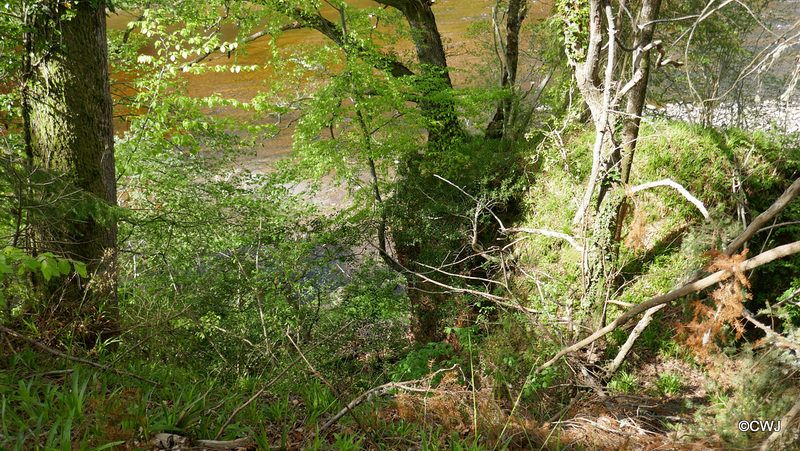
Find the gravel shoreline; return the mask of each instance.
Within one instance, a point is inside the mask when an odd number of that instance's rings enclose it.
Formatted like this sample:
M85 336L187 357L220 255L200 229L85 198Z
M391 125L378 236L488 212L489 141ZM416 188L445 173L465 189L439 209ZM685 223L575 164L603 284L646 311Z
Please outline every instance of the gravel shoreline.
M741 106L737 104L727 103L720 104L715 108L712 123L713 127L720 128L737 127L752 130L759 130L784 134L795 134L800 133L800 102L795 101L783 102L768 100L755 105ZM660 107L648 105L644 116L659 117L699 124L701 120L701 107L688 103L682 104L670 103Z

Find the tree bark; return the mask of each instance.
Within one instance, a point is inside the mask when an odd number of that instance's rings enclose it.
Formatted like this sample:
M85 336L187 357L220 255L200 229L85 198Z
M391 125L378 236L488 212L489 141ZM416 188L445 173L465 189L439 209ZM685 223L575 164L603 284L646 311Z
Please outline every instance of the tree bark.
M605 297L613 285L623 212L626 196L622 187L628 182L639 131L640 120L646 96L655 23L660 10L661 0L644 0L631 27L629 48L623 45L617 33L621 11L614 15L611 4L606 0L590 0L589 37L585 47L585 60L581 61L574 56L582 54L580 44L574 44L567 52L574 69L579 89L591 110L597 134L592 155L592 173L578 211L573 220L573 225L584 221L592 197L599 186L591 243L586 249L585 308L590 308L595 328L604 325ZM612 79L623 72L619 69L621 58L616 57L622 51L632 52L630 59L633 73L627 81ZM599 79L599 65L604 35L608 53L603 84ZM618 117L617 106L627 95L627 100L621 136L616 135ZM603 32L601 20L602 10L606 13L607 31ZM571 42L567 33L567 44Z
M519 56L519 33L523 22L527 14L527 0L510 0L507 11L506 34L506 41L503 47L499 29L495 31L496 39L503 48L504 60L502 65L501 88L508 90L507 96L501 100L491 121L487 127L486 136L491 139L508 138L507 126L512 117L513 99L515 93ZM494 27L499 27L495 19Z
M447 146L455 140L463 139L464 133L459 120L455 102L452 96L452 83L444 49L434 14L431 8L432 0L376 0L377 3L393 7L402 12L411 29L421 73L426 79L422 86L420 106L427 120L428 139L431 150L446 150Z
M64 206L63 217L34 216L35 239L34 252L52 252L86 263L91 282L82 281L74 274L57 288L50 284L44 286L47 297L59 301L66 309L105 301L105 308L116 320L116 223L107 206L116 204L116 187L111 96L109 89L106 35L105 6L82 0L71 4L49 0L43 2L29 19L29 30L26 34L26 59L24 67L23 105L27 155L29 162L73 195L66 197L61 193L48 192L45 185L36 195L44 198L49 197Z

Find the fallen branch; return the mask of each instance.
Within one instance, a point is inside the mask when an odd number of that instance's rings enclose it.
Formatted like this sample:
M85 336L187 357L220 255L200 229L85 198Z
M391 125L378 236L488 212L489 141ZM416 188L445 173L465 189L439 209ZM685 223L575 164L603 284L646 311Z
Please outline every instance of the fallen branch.
M669 179L663 179L663 180L641 184L627 189L627 193L629 196L643 190L659 186L669 186L675 189L698 208L703 215L705 219L709 219L709 214L702 202L690 193L680 184Z
M240 438L238 439L222 441L216 440L196 440L195 446L208 450L231 450L248 449L253 444L253 440L249 438ZM159 433L154 436L150 443L158 449L164 449L168 450L177 449L187 449L192 440L187 437L176 434L166 433ZM279 449L277 448L269 448L272 449Z
M408 391L420 391L429 392L431 389L423 390L408 386L411 384L416 384L424 382L424 380L414 380L403 382L391 382L371 389L355 398L349 403L339 412L321 427L317 433L320 433L336 423L350 411L370 398L373 394L393 389L400 389ZM452 371L459 365L455 364L451 367L446 369L440 369L426 378L430 381L441 372Z
M793 349L800 352L800 344L791 341L773 330L768 326L762 323L755 318L750 311L743 307L742 316L755 326L760 329L769 337L776 340L780 346Z
M161 384L134 374L115 369L111 367L94 362L69 355L45 345L22 334L4 326L0 325L0 331L25 341L46 352L68 360L109 371L114 373L131 377L149 383L153 385L160 386Z
M751 224L746 228L742 234L738 237L725 249L723 253L728 256L734 255L747 240L760 231L765 224L779 213L796 197L800 194L800 177L791 184L778 199L765 211L755 218Z
M598 330L586 338L564 349L536 369L534 374L538 374L545 369L551 366L565 355L581 349L626 323L639 314L654 307L671 302L689 294L709 287L732 276L734 272L747 271L778 259L800 252L800 240L770 250L762 253L737 265L729 270L722 270L714 273L700 280L696 280L670 292L653 298L631 309L604 327Z
M583 254L584 248L579 245L575 239L568 235L563 233L550 231L543 229L520 227L513 227L511 228L502 228L500 232L504 234L515 233L532 233L550 237L563 239L569 243L577 250Z
M800 401L798 401L780 421L781 426L779 431L774 431L762 444L759 451L765 451L772 449L772 445L779 440L786 430L789 429L790 425L800 412Z
M628 337L626 341L620 349L614 360L606 370L606 376L610 377L617 371L632 348L635 342L654 318L655 313L664 308L667 304L662 304L646 311L645 315L640 320Z

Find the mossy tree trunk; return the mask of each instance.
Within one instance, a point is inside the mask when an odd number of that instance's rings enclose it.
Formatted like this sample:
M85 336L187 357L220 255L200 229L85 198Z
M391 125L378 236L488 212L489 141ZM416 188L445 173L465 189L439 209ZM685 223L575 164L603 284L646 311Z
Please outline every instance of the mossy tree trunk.
M629 181L638 137L641 117L644 108L651 65L650 55L658 43L652 41L662 0L643 0L627 33L620 33L623 23L628 17L619 6L615 13L612 3L605 0L590 0L588 23L578 24L573 13L565 12L565 32L568 56L575 73L579 88L591 111L597 133L593 154L592 174L574 223L581 223L587 220L585 213L593 196L597 193L590 243L586 251L585 303L593 328L602 327L605 321L605 301L615 288L614 281L617 271L617 260L626 201L625 186ZM625 80L620 69L625 60L630 63L629 78ZM622 99L627 97L624 116L616 112ZM600 76L603 52L606 56L604 76ZM588 39L582 40L578 30L589 30ZM620 132L617 127L620 117L624 117ZM624 52L631 53L622 59Z
M23 109L27 155L30 163L40 175L52 182L34 185L33 194L39 202L29 215L34 230L32 247L35 253L51 252L86 263L90 281L82 280L74 274L56 284L41 283L44 297L52 302L59 314L75 314L79 306L96 310L102 306L109 314L104 317L104 332L115 325L117 314L116 250L117 228L109 206L116 204L116 188L112 113L107 56L105 6L99 1L79 0L71 4L53 0L46 0L30 8L25 39L26 55L24 64ZM57 208L44 208L48 204Z

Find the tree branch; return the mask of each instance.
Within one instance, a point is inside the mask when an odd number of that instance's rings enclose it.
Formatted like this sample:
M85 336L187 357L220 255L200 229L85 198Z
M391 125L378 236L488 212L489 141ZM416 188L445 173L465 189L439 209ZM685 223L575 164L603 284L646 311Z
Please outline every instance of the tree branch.
M109 371L114 373L131 377L158 386L162 385L157 382L150 380L134 374L112 368L111 367L94 362L69 355L45 345L22 334L4 326L0 325L0 331L25 341L46 352L68 360Z
M728 256L733 255L745 242L759 231L765 224L779 213L796 197L800 194L800 178L794 181L784 192L767 210L762 213L747 227L743 233L727 246L723 253Z
M639 314L654 307L671 302L689 294L709 287L732 276L733 272L746 271L787 256L800 252L800 240L792 243L777 247L745 261L727 271L719 271L704 278L687 284L679 288L662 295L653 298L636 306L613 321L606 326L598 330L586 338L560 351L552 358L537 368L534 374L538 374L555 363L563 356L581 349L626 323Z
M513 227L511 228L507 228L501 229L501 233L507 234L510 233L529 233L538 234L550 237L563 239L568 242L577 250L583 254L584 249L575 239L568 235L563 233L550 231L542 229L523 227Z
M709 219L709 213L701 201L692 195L680 184L669 179L664 179L659 181L645 183L629 188L629 196L643 190L659 186L669 186L674 188L698 208L703 215L705 219Z

